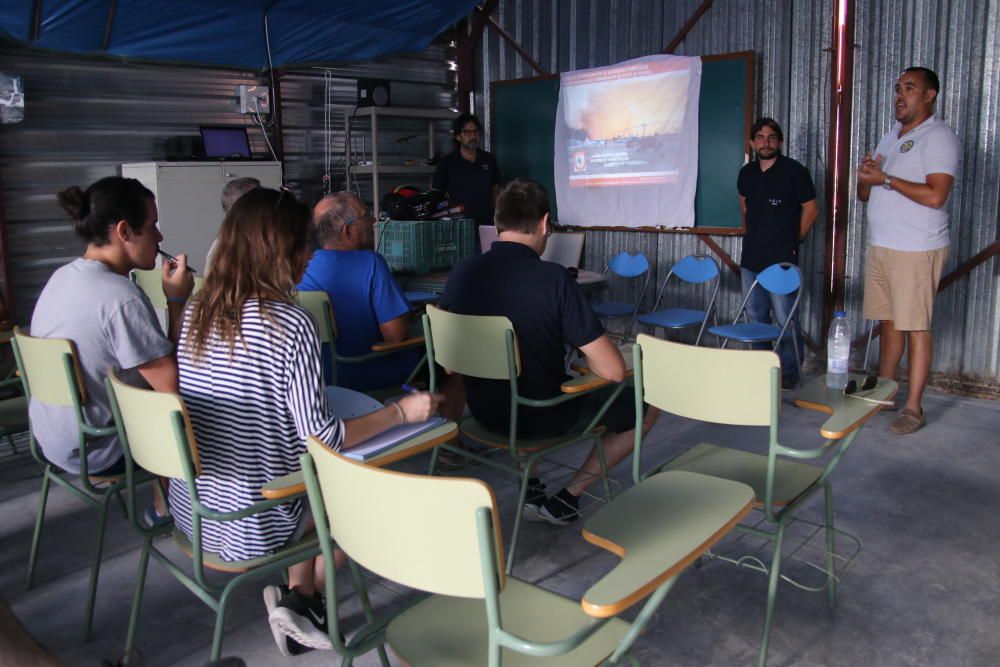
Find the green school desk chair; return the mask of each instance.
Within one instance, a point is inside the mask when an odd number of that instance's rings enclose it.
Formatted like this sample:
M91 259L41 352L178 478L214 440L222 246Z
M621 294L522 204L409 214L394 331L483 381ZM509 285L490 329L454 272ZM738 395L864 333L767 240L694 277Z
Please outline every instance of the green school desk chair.
M89 475L87 460L88 443L92 438L112 436L116 432L114 426L96 427L87 422L83 410L88 398L76 355L75 345L68 339L47 339L32 337L15 327L13 348L26 399L71 409L77 421L80 473L77 479L68 479L61 470L45 459L33 432L29 429L29 443L31 454L43 468L41 495L32 540L28 564L27 585L29 589L33 586L35 569L48 495L51 483L57 484L98 512L96 547L87 596L84 629L85 641L90 637L101 562L109 501L113 497L121 498L120 493L125 487L125 476ZM150 476L143 476L140 481L150 481Z
M328 344L330 352L329 358L330 363L324 370L325 383L332 386L337 385L337 365L342 364L361 363L390 355L399 351L424 347L424 337L413 337L394 343L378 342L371 346L371 352L356 356L345 356L338 353L336 347L339 331L332 303L328 293L324 291L299 291L296 296L298 305L308 311L316 324L321 344ZM400 389L397 385L363 392L381 400L400 394ZM411 372L407 382L412 381L422 367L424 359Z
M468 377L508 381L510 386L510 427L507 433L491 432L470 416L460 423L461 434L493 449L508 450L510 457L506 462L448 444L439 445L432 455L430 474L434 474L439 453L442 448L513 475L520 477L519 496L507 559L507 574L512 571L531 470L536 462L545 456L582 441L594 442L597 447L606 497L610 500L611 492L600 436L604 429L599 424L607 409L627 384L619 384L589 421L566 434L542 438L518 438L517 433L518 411L520 406L549 407L579 398L613 383L592 373L565 381L559 395L544 399L530 399L519 394L517 381L521 368L516 335L511 322L507 317L459 315L428 305L423 320L428 362L431 370L430 392L435 392L437 387L436 365Z
M139 286L156 310L165 310L167 307L166 297L163 291L162 282L162 272L160 268L147 270L139 269L134 269L130 272L130 276L134 283ZM195 276L193 294L197 293L204 286L204 278L199 276Z
M775 544L770 570L759 665L765 665L782 562L782 547L786 529L796 512L816 494L822 492L825 500L826 568L828 602L833 608L836 598L834 509L830 476L860 431L857 427L843 437L831 438L815 449L797 449L778 442L778 424L781 390L781 370L777 355L771 351L730 350L688 346L658 339L642 334L633 349L635 399L640 421L643 402L683 417L718 424L770 427L768 452L759 454L703 442L665 463L641 473L641 438L636 438L632 477L638 484L661 472L688 471L741 482L754 489L754 507L762 512L765 520L759 527L737 526L736 530ZM859 412L872 409L857 401ZM826 458L825 465L808 463ZM772 531L761 528L770 523Z
M456 667L460 665L578 667L583 665L639 663L628 651L684 569L749 511L754 493L745 485L686 472L667 473L623 493L592 518L583 534L589 541L622 557L620 562L576 601L506 575L498 510L492 489L481 480L425 476L389 471L353 462L311 437L301 463L326 566L326 594L331 642L338 643L335 607L337 593L333 565L333 540L352 560L382 577L431 594L365 627L351 642L375 645L385 640L403 663L415 667ZM620 506L626 512L657 519L645 522L643 532L634 531L610 511ZM632 623L616 617L645 599L645 603ZM363 498L355 491L366 488Z
M226 613L233 592L240 586L282 572L290 566L319 555L319 549L315 535L307 536L267 556L241 561L228 561L201 548L201 524L203 520L234 521L274 507L291 499L263 500L238 511L220 512L209 509L201 503L195 481L201 473L201 464L187 409L177 394L137 388L123 383L112 370L106 381L118 432L126 458L127 506L133 527L143 540L124 653L128 654L133 648L150 555L164 566L170 573L216 613L210 660L219 660ZM135 499L135 481L138 467L162 478L172 478L172 484L186 484L191 499L193 535L192 541L171 523L152 529L140 522ZM154 539L172 532L174 543L193 560L193 577L154 544ZM223 586L207 580L206 569L235 574Z

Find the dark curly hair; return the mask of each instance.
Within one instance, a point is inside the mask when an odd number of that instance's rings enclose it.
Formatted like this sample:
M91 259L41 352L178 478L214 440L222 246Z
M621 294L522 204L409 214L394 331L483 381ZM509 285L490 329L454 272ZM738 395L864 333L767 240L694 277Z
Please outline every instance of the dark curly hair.
M136 179L117 177L107 177L94 183L84 191L76 185L59 192L57 196L59 204L69 215L74 222L75 231L89 244L101 246L109 243L109 231L119 220L125 220L136 234L141 234L147 214L146 202L154 200L154 194Z

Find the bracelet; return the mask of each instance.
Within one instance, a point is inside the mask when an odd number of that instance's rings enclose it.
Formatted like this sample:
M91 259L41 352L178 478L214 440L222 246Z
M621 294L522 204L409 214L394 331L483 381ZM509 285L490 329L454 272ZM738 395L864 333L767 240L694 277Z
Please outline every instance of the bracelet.
M391 403L396 409L399 415L401 425L406 422L404 413L398 402Z
M168 296L166 298L167 303L186 304L187 300L187 297Z

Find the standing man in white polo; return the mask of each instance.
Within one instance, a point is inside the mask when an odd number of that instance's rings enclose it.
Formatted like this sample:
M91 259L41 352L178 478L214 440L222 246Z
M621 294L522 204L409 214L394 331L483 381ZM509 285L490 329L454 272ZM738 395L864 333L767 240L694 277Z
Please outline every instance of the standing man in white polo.
M879 375L894 379L904 350L908 346L909 391L904 408L890 428L895 434L913 433L925 424L921 401L930 369L932 354L931 326L933 303L949 248L949 217L945 208L962 158L962 146L953 129L933 114L940 87L938 76L926 67L911 67L903 71L895 84L894 111L896 122L878 144L874 156L867 154L857 171L858 198L867 205L869 243L864 286L864 317L881 321Z

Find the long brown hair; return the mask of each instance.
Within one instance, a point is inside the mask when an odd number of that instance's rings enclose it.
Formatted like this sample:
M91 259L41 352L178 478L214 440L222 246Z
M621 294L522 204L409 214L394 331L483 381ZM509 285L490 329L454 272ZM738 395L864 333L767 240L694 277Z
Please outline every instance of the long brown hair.
M217 248L203 287L194 298L186 335L181 345L181 351L196 361L203 357L210 337L213 333L226 343L231 355L241 332L243 306L248 300L260 299L262 315L273 323L267 312L267 301L293 303L295 285L304 270L307 258L306 251L310 230L310 210L289 191L257 188L246 193L233 204L220 229Z

